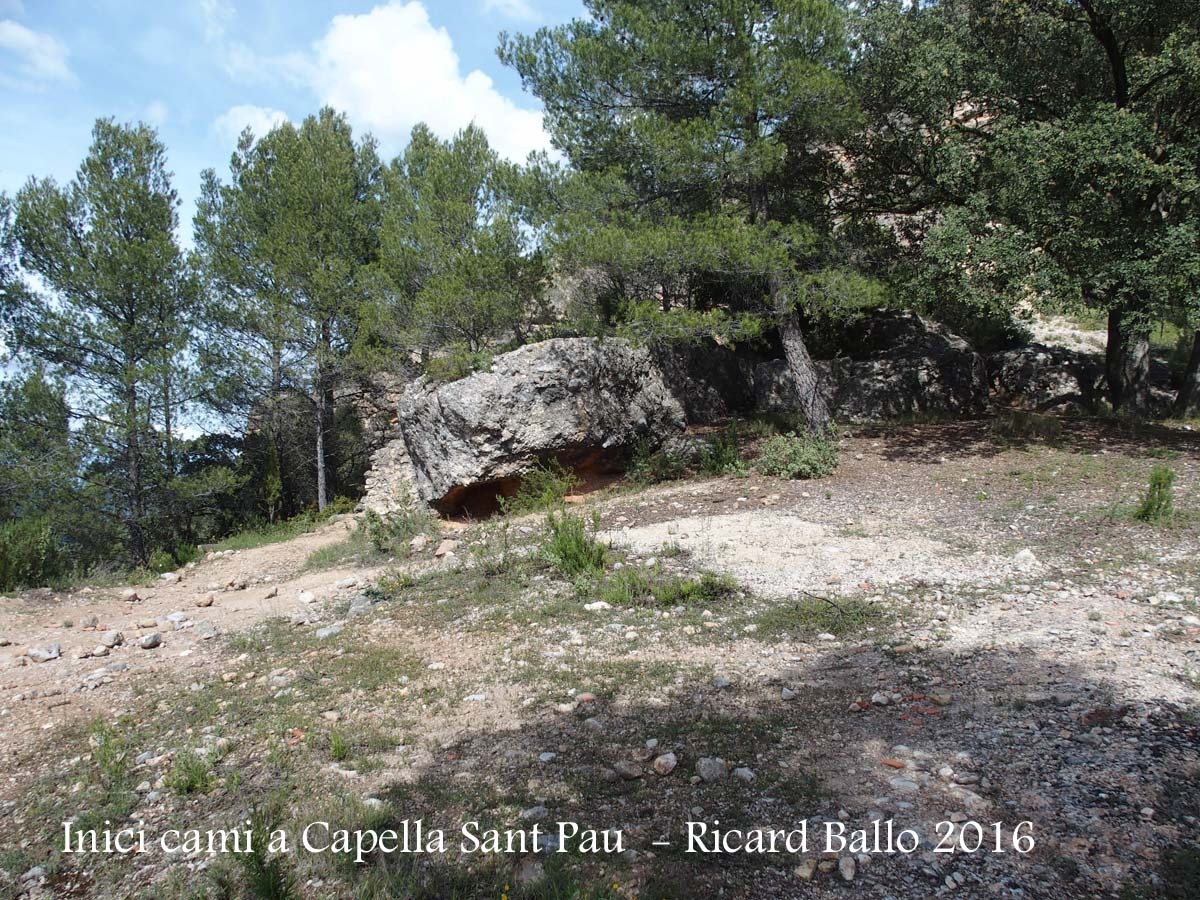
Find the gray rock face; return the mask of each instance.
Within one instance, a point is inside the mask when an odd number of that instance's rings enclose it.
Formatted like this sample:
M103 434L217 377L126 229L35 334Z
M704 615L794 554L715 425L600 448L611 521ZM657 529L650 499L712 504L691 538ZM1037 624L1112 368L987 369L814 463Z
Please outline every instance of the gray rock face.
M662 341L651 346L650 353L668 388L684 410L688 424L705 424L715 422L753 409L755 401L754 390L754 364L752 360L710 340L691 343L676 341Z
M983 357L974 351L967 342L942 327L910 313L886 313L866 319L850 337L851 355L815 363L823 376L826 400L836 419L854 422L876 421L916 413L970 413L982 411L988 403L987 373ZM792 377L784 361L776 360L759 364L755 371L755 391L758 410L786 414L796 412L797 402Z
M489 372L480 372L455 382L434 386L420 381L413 384L399 402L400 428L412 468L416 497L448 513L469 506L471 498L514 486L524 469L551 458L574 468L600 467L619 458L641 439L654 447L683 428L686 414L672 395L647 351L619 340L552 339L496 357Z
M1104 365L1099 358L1064 348L1032 344L1027 346L988 355L988 365L992 395L999 403L1040 412L1063 412L1076 413L1093 411L1104 395Z

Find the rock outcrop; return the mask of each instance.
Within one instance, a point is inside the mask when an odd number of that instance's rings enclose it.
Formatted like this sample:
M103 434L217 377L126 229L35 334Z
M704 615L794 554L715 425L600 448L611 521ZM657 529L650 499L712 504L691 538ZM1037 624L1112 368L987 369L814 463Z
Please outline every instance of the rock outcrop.
M1063 347L1033 344L991 354L987 357L992 396L999 404L1042 412L1084 413L1094 411L1104 396L1104 364L1099 357Z
M851 349L847 356L816 362L823 376L826 400L836 419L853 422L877 421L900 416L926 413L947 414L968 414L983 411L988 403L988 380L984 359L963 339L915 314L888 312L869 317L852 330L846 344ZM797 410L795 390L788 367L781 359L758 364L754 379L756 406L760 411L787 414Z
M447 384L413 383L399 402L399 427L411 466L415 497L447 513L469 509L515 487L523 471L542 461L555 460L568 467L584 470L618 464L640 440L653 448L685 426L685 414L647 350L619 340L576 338L545 340L496 357L490 369Z
M691 341L664 341L653 344L650 349L651 357L661 372L665 383L684 411L688 424L705 424L715 422L753 410L755 403L753 383L754 363L751 359L711 340Z

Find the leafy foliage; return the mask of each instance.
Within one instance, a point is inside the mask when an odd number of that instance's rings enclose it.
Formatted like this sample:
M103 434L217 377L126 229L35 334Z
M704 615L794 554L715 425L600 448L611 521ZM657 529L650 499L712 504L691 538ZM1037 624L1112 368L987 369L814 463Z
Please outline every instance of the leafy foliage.
M564 511L559 513L548 513L542 547L543 558L551 565L568 577L592 574L603 570L608 560L608 550L595 538L596 522L590 526L581 517Z
M1169 519L1173 513L1173 489L1177 476L1172 468L1160 465L1152 469L1146 493L1133 516L1140 521L1151 523L1159 522Z
M754 465L761 474L791 479L807 479L820 478L830 474L836 469L838 461L837 443L825 435L812 435L800 436L794 433L771 436L762 445Z
M518 515L552 508L560 504L570 492L581 484L579 476L556 460L551 459L522 473L519 487L513 496L499 498L501 510L506 513Z

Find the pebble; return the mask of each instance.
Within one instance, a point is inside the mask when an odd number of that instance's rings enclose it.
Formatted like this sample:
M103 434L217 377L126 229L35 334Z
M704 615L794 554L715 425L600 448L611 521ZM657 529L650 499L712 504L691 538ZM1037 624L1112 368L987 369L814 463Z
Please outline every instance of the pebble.
M53 643L45 646L28 648L25 655L33 662L41 663L59 659L61 656L61 644Z
M796 877L804 881L811 881L816 872L818 863L816 859L805 859L795 868L794 873Z
M695 772L705 782L713 782L722 779L726 776L727 772L725 761L718 757L702 757L697 762Z
M794 699L797 695L795 691L784 686L781 690L781 699L784 701L789 701Z
M838 862L838 870L844 881L848 882L853 881L856 873L856 866L854 858L850 856L842 856Z
M678 762L676 755L672 752L667 752L656 757L652 765L655 772L659 775L664 777L670 775L675 769Z
M211 607L215 601L213 594L207 594L196 599L195 604L197 607L204 608Z
M341 623L333 623L333 624L319 628L313 633L317 639L322 640L332 637L340 633L344 627Z
M139 640L139 646L143 649L153 649L159 647L162 642L162 637L160 633L156 632L152 632L143 636Z
M733 776L745 782L752 782L755 778L755 773L749 767L738 767L733 769Z

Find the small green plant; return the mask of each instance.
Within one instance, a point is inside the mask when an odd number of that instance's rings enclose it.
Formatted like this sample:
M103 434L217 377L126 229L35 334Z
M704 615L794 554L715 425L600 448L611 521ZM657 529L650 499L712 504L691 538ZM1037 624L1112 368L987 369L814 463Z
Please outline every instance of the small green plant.
M122 782L127 776L127 761L128 749L127 742L118 730L102 720L97 720L91 727L88 741L94 762L103 784L116 784Z
M542 555L546 561L568 577L590 574L602 571L608 562L608 551L595 537L597 523L594 517L590 527L581 517L567 512L548 514L543 540Z
M838 462L838 452L836 443L829 436L813 435L800 436L794 433L771 436L762 445L754 466L762 475L793 479L809 479L827 476L836 469Z
M334 731L329 734L329 747L330 757L335 761L343 761L349 759L352 749L350 744L342 734L338 731Z
M697 577L686 577L665 573L658 567L647 569L626 565L614 572L599 585L596 592L597 597L613 605L674 607L679 606L706 606L726 600L736 595L738 588L736 581L729 577L704 572Z
M281 855L268 855L271 834L275 829L275 823L267 818L262 812L255 810L251 816L251 833L250 852L236 855L245 876L247 894L256 900L292 900L298 896L294 881L286 866L286 858Z
M384 516L370 510L366 512L361 526L367 540L375 552L381 555L391 555L408 551L408 544L416 535L431 532L433 528L432 519L427 509L411 502Z
M171 768L164 780L165 786L176 794L187 795L197 793L207 793L215 784L215 775L207 758L190 750L185 750L175 757Z
M1134 513L1134 518L1140 521L1150 523L1162 522L1173 515L1173 488L1176 478L1175 470L1160 464L1151 471L1147 492Z
M748 468L741 455L740 436L737 426L735 425L721 431L701 449L698 461L701 471L709 475L731 475L742 478L748 475Z
M682 478L687 474L687 461L681 456L663 449L651 452L649 445L644 439L636 443L626 474L630 481L641 486L646 486Z
M559 505L569 493L580 485L581 481L575 473L556 460L549 460L522 473L520 485L513 496L499 498L500 510L506 514L523 514L550 509Z
M427 360L424 373L432 380L442 382L450 382L462 379L477 371L490 370L493 355L485 351L473 351L464 344L452 344L443 352Z

